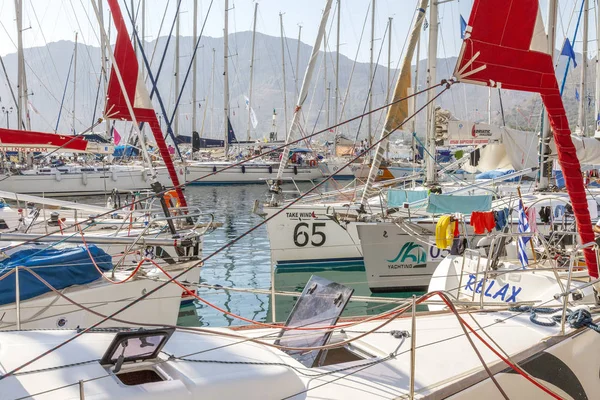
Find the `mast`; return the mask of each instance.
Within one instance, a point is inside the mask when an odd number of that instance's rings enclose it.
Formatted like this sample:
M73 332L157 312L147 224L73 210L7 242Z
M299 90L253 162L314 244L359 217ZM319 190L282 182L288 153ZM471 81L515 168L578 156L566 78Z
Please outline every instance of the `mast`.
M17 27L18 66L18 104L17 109L18 129L22 129L23 119L23 115L25 115L25 129L31 130L30 118L28 110L28 91L26 79L22 34L23 29L22 24L22 19L23 5L22 0L15 0L16 21Z
M104 83L104 93L107 94L108 82L107 62L106 53L105 36L100 34L101 58L101 72L100 79L103 79ZM98 0L97 4L99 24L103 29L104 25L103 0ZM110 122L109 118L105 118L105 124L106 134L110 139L111 135L111 129Z
M73 98L72 121L72 128L73 134L76 134L75 124L76 120L76 96L77 90L76 86L77 80L77 48L78 38L78 34L76 31L75 36L75 41L74 56L73 60L74 64L73 65L74 70L73 87Z
M299 24L298 27L299 28L298 33L298 41L296 57L295 82L295 101L297 101L298 91L299 69L300 50L301 38L302 25Z
M325 31L323 42L323 62L324 76L323 74L324 79L325 99L325 108L326 106L325 115L325 128L329 127L329 92L330 90L327 79L327 36Z
M438 30L438 4L435 0L430 3L429 26L429 43L427 67L427 88L436 84ZM430 89L427 93L427 100L429 104L427 107L427 119L426 142L428 153L434 157L436 153L435 138L435 105L433 101L436 91ZM431 185L435 184L437 179L435 160L429 154L426 158L426 184Z
M141 19L141 41L140 45L142 53L144 51L145 43L145 31L146 13L145 15L146 7L146 0L141 0L141 14L142 12ZM143 61L141 64L141 69L142 77L145 77L145 64ZM133 12L133 7L132 9L132 14ZM194 24L195 22L195 17L194 19Z
M594 118L596 122L595 137L600 137L600 79L597 78L600 77L600 7L597 7L596 30L596 51L596 71L595 94L595 111Z
M386 103L389 103L390 98L391 84L391 60L392 38L392 22L393 18L389 16L388 21L388 56L387 77L387 81L386 88L387 86L386 95ZM386 159L389 159L389 140L386 147Z
M199 57L194 57L193 61L192 70L192 132L196 130L197 106L197 58ZM193 43L192 52L196 46L197 40L197 22L198 4L198 0L194 0L193 5Z
M548 157L551 152L549 145L550 140L552 140L552 133L547 110L544 111L543 128L540 140L539 149L539 163L540 161L539 170L540 168L538 187L539 190L543 190L548 189L551 172L549 169L551 165L548 161ZM556 39L556 32L557 14L558 0L549 0L548 7L547 29L548 43L547 51L554 61L554 46Z
M295 108L292 121L286 136L285 142L288 144L295 128L299 125L301 110L307 96L310 83L315 69L316 63L326 27L327 22L333 0L326 0L326 3L312 50L299 94L298 101ZM289 150L290 149L286 146L283 151L280 164L277 173L276 181L281 180L287 161ZM276 202L275 197L273 195L272 203Z
M287 100L286 85L285 62L284 40L283 19L283 14L279 12L280 22L281 48L282 60L282 65L283 87L283 97L284 119L284 125L286 130L288 129L287 120L288 122L287 111Z
M417 13L408 38L408 44L405 53L403 57L400 72L395 87L393 95L393 102L398 102L388 107L384 124L375 152L375 156L372 162L366 184L361 199L361 210L363 211L372 193L372 187L378 174L379 168L389 141L389 135L396 129L405 122L409 114L409 103L407 100L399 101L401 99L407 97L410 92L412 62L413 56L420 34L422 24L425 18L425 10L427 6L428 0L420 0Z
M215 131L214 130L214 118L215 96L215 84L214 86L215 78L215 68L216 54L216 50L214 47L212 50L213 54L212 57L211 88L212 96L211 103L211 135L213 135Z
M181 13L177 12L176 21L175 36L176 34L175 41L175 99L178 99L180 89L179 74L180 69L179 65L180 57L180 14ZM176 110L174 118L174 126L173 128L175 137L179 137L179 110Z
M390 97L391 85L391 60L392 38L392 22L393 18L389 16L388 21L388 57L387 76L387 80L386 103L389 102Z
M586 88L587 57L588 55L588 32L589 10L589 0L584 0L583 28L582 45L582 57L579 90L578 119L578 125L577 134L581 136L586 136L586 112L585 108Z
M415 138L417 123L417 117L416 112L417 106L417 102L414 97L411 102L411 114L415 115L411 121L411 148L412 162L415 162ZM416 54L416 64L414 81L412 93L418 92L419 72L421 39L420 33L417 41Z
M229 125L229 92L228 69L228 22L229 0L225 0L225 4L224 36L224 71L223 75L224 89L224 149L225 157L227 157L229 149L229 145L228 141L229 131L228 127Z
M373 97L373 92L372 94L374 79L373 75L374 71L374 61L375 21L375 14L376 0L372 0L371 21L371 30L370 53L370 58L369 81L369 97L368 132L368 139L369 147L372 143L373 138L372 135L372 119Z
M254 7L253 28L252 41L251 48L250 71L249 93L248 98L248 109L247 140L250 141L251 139L251 120L252 102L253 80L253 76L255 45L256 24L257 20L257 14L258 2L256 2Z
M337 6L338 10L337 17L337 23L336 46L336 52L335 89L335 95L334 118L334 124L338 124L338 117L339 95L339 76L340 42L341 4L341 0L337 0ZM335 143L335 137L334 140Z

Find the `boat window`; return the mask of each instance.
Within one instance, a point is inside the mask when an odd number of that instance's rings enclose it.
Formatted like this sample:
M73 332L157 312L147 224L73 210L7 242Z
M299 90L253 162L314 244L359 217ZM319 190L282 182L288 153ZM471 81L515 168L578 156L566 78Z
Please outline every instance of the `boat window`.
M63 172L67 172L70 170L67 168L57 168L58 171Z
M342 285L317 276L312 276L295 305L286 322L285 327L325 327L335 325L346 306L354 290ZM318 331L313 335L308 336L306 330L286 330L281 331L278 339L275 343L284 346L299 348L300 347L317 347L325 345L330 340L331 332L322 332ZM307 367L321 366L323 359L326 355L317 350L310 351L302 350L282 350Z
M116 375L119 380L124 384L130 386L143 384L147 383L160 382L165 380L154 370L152 369L142 369L144 370L139 370L124 372L120 373Z
M51 172L51 170L49 169L40 169L39 172Z
M123 363L128 362L133 362L156 358L158 354L169 338L173 333L175 329L142 330L123 332L118 332L107 350L101 360L101 365L115 365L115 373L119 372Z
M325 366L338 364L355 361L364 360L365 358L346 347L342 347L340 348L336 348L325 351L320 360L320 366Z
M93 168L81 168L80 171L83 172L93 172L96 170Z

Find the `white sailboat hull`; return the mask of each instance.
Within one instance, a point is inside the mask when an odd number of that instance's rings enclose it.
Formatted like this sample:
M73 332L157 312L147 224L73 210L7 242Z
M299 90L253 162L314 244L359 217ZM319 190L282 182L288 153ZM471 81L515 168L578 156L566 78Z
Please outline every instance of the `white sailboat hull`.
M115 189L123 192L127 191L146 190L150 189L150 173L148 169L140 167L132 167L111 171L87 173L33 174L13 175L2 179L2 190L16 193L25 194L56 196L85 195L94 195L108 193ZM173 186L165 167L156 168L158 181L165 186ZM185 178L185 170L181 168L176 168L179 178Z
M355 222L339 223L326 215L335 211L340 214L348 212L348 207L329 207L325 205L300 205L290 207L267 222L267 229L270 245L272 261L279 269L312 266L321 268L340 267L346 267L363 268L362 254ZM264 207L265 215L269 217L276 213L280 208L276 207Z
M392 223L377 223L375 224L358 224L357 228L362 252L364 258L365 270L369 287L372 292L424 291L429 284L431 277L439 263L450 254L448 250L442 250L419 241ZM422 228L435 232L435 223L425 223Z
M185 169L186 174L185 178L189 185L216 184L264 184L267 179L274 179L277 177L278 163L254 163L250 162L215 174L213 173L219 170L225 168L231 164L223 162L204 162L200 163L190 163ZM297 181L309 181L318 180L324 176L318 166L307 166L287 166L284 171L283 176L284 182L292 180Z
M21 329L87 328L103 318L71 303L54 293L48 293L20 303L20 313ZM143 294L157 287L162 282L150 279L135 279L122 284L112 284L103 279L99 279L89 284L64 288L61 292L70 299L87 307L94 311L103 315L109 315L119 310ZM165 288L134 305L120 314L119 319L131 321L134 325L120 321L110 320L100 325L106 327L127 327L154 324L176 324L179 309L181 301L182 289L175 284L169 284ZM0 305L0 313L3 317L0 323L0 329L5 330L17 329L17 312L15 303ZM28 271L20 271L19 275L28 274ZM123 273L116 276L123 278Z

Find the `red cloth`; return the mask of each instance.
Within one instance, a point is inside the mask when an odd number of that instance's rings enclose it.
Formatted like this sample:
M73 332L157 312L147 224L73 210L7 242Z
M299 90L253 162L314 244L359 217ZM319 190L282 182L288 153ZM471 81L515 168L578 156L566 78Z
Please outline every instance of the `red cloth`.
M454 75L459 81L476 83L500 87L504 89L539 93L546 108L556 144L559 161L573 209L582 244L593 242L595 238L592 227L580 165L577 157L554 69L552 57L533 40L539 11L539 0L475 0L473 6L460 55ZM595 252L592 248L587 248L584 253L589 275L598 278L598 268Z
M455 222L454 234L454 238L458 238L460 234L459 229L459 221L455 221L454 224Z
M484 234L487 230L487 232L491 232L495 227L495 221L493 212L474 212L471 214L470 225L473 226L475 234Z

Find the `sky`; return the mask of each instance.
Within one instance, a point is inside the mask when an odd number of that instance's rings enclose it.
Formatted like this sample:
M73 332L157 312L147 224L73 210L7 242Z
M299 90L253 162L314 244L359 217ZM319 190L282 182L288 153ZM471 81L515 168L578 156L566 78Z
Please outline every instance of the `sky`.
M99 31L96 17L90 0L22 0L24 9L23 16L23 39L25 47L43 46L47 43L62 40L73 40L77 31L81 42L99 47ZM302 41L311 45L315 39L325 0L260 0L258 8L257 31L274 36L280 36L279 14L282 13L285 36L294 38L298 37L298 26L302 25ZM341 0L341 53L353 60L358 52L358 61L367 62L370 55L369 48L371 24L370 14L371 0ZM391 58L396 64L400 57L416 6L417 0L375 0L375 58L385 36L388 19L392 17L392 51ZM438 50L440 57L456 56L460 45L459 19L461 14L467 20L474 0L455 0L439 5L440 35ZM151 41L159 35L165 37L175 13L177 0L146 0L146 40ZM14 0L0 0L0 55L16 52L16 28L14 8ZM229 29L231 33L251 30L255 0L229 0ZM559 0L559 26L557 30L557 47L561 47L565 33L572 37L578 10L582 0ZM215 37L223 37L224 9L225 0L214 0L207 20L204 35ZM180 19L180 35L192 36L193 0L181 0ZM328 24L328 49L335 51L335 20L337 16L337 0L334 1ZM198 0L198 25L200 30L210 6L211 0ZM597 2L592 0L590 16L590 39L595 40L595 10L592 6ZM142 0L119 0L125 16L124 2L139 10ZM387 63L387 37L384 50L381 64ZM542 11L546 13L548 0L540 0ZM422 43L421 59L426 58L426 44ZM590 43L590 54L595 55L594 42ZM581 42L575 44L576 51L581 51ZM158 32L164 15L164 28ZM365 27L362 42L360 38L363 26ZM142 25L138 17L138 29ZM105 11L109 7L104 1Z
M75 32L79 32L79 40L86 44L99 46L99 32L91 0L22 0L24 5L23 28L24 47L42 46L46 43L61 40L73 40ZM274 36L280 36L279 13L282 13L285 36L294 38L298 36L298 26L302 25L302 41L311 45L315 39L325 0L263 0L258 3L257 31ZM398 59L417 5L417 0L376 0L375 23L375 55L379 50L389 17L393 18L392 29L392 59ZM356 56L362 29L371 6L370 0L341 0L341 27L340 40L342 53L352 59ZM472 2L464 0L440 5L440 19L442 23L441 55L456 55L459 44L459 13L467 18ZM176 0L146 0L146 39L151 40L157 37L162 18L167 12L161 36L166 35L176 9ZM0 56L16 51L16 26L14 14L14 0L0 0ZM229 32L252 30L254 0L229 0ZM224 0L214 0L206 25L204 34L213 37L223 37ZM180 14L182 35L192 36L193 0L182 0ZM369 14L358 57L359 61L368 62L371 22ZM335 47L335 27L330 28L338 14L335 0L327 28L332 31L327 45L333 51ZM198 23L200 28L208 11L210 0L198 0ZM120 0L125 16L124 1L138 9L141 0ZM384 44L387 50L387 38Z

